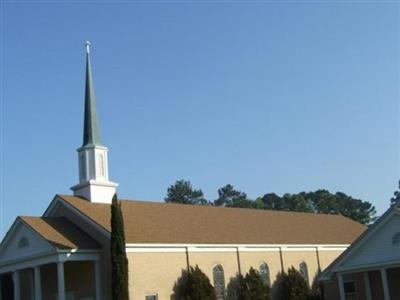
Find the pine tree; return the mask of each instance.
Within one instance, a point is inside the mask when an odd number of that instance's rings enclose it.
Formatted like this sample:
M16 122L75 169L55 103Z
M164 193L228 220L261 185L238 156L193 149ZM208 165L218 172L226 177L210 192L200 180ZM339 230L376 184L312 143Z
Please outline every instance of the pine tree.
M391 199L391 205L393 205L399 202L400 202L400 179L398 182L398 190L394 192L393 197Z
M190 204L205 205L207 204L207 200L204 197L203 193L201 189L195 189L192 185L190 181L182 180L178 180L172 185L168 188L167 193L167 197L164 198L165 202L170 203Z
M121 203L118 201L116 193L112 198L111 213L111 239L110 243L111 259L111 280L112 300L129 300L128 281L128 260L126 254L125 242L124 225L123 217L121 207Z
M191 267L187 270L183 270L181 276L175 284L173 290L174 292L170 299L177 300L217 300L214 288L211 284L209 279L196 264L195 268Z

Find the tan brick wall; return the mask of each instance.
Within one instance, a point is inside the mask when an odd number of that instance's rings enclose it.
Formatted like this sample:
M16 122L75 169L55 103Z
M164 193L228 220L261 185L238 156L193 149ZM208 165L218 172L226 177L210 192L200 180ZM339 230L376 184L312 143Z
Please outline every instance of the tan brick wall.
M321 269L323 270L329 266L343 251L319 251L319 255L320 259Z
M303 261L307 264L310 284L311 285L314 279L318 272L318 260L317 256L316 251L294 251L296 252L288 251L283 251L282 253L285 271L293 265L299 271L299 264ZM320 266L322 271L338 256L344 251L319 251L319 258Z
M186 253L127 253L129 264L129 279L130 297L131 299L144 300L146 294L154 292L158 294L160 300L165 299L170 299L174 283L180 276L183 269L186 269Z
M230 278L235 277L238 272L238 267L237 256L236 252L189 252L189 261L191 266L198 265L203 272L207 275L213 285L213 268L219 264L223 266L224 272L225 281L226 285L229 282Z
M240 252L240 259L242 272L243 274L247 273L251 266L252 267L259 271L259 268L262 263L267 263L270 271L270 279L272 284L276 277L276 276L281 270L281 264L280 255L278 251L273 252L269 252L265 251L266 252Z
M182 252L168 253L128 253L129 265L130 296L134 299L144 300L147 293L157 293L160 300L169 300L173 290L173 285L187 265L186 253ZM238 272L238 261L236 252L189 252L189 261L191 266L199 265L201 269L209 278L213 284L213 275L212 270L215 265L220 264L224 267L225 280L226 286L229 282L230 278L235 276ZM261 263L266 262L270 269L271 283L275 280L276 275L281 269L281 264L279 251L251 252L244 251L239 253L242 274L246 274L251 266L258 270ZM318 269L317 256L316 251L283 251L282 256L285 270L293 265L297 270L301 261L303 261L307 263L311 283ZM340 254L340 251L321 251L319 255L322 265L324 266L335 257Z

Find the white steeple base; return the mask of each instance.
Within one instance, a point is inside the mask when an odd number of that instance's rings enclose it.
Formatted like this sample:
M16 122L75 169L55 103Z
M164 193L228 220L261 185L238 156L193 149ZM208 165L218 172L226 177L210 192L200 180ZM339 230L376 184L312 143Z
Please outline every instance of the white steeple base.
M91 179L90 181L70 187L73 191L75 196L79 196L93 203L103 203L110 204L112 203L112 199L116 191L118 184L110 181L104 182L96 181Z

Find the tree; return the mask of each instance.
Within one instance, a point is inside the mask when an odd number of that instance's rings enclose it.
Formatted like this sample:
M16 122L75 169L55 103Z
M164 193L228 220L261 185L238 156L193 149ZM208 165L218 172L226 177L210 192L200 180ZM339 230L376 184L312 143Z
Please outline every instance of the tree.
M253 208L252 201L248 199L246 193L239 191L234 189L233 185L229 184L228 184L218 189L218 199L215 200L214 203L215 206L235 207L248 208Z
M271 288L271 298L275 300L286 300L282 298L281 298L280 294L282 289L283 283L284 281L285 283L287 275L285 272L281 271L280 273L279 271L274 282Z
M368 225L376 219L376 212L375 208L371 203L357 199L340 192L333 194L326 190L321 189L314 192L301 192L297 194L285 194L281 197L273 193L265 194L262 198L265 209L304 212L309 212L331 214L340 214L363 224Z
M359 222L363 224L367 225L375 221L376 210L374 206L370 203L359 199L355 199L341 192L337 192L335 195L339 206L338 213L349 218Z
M111 238L110 242L111 260L111 282L112 300L129 300L128 282L128 260L126 255L124 227L124 223L121 204L118 200L116 193L112 198L111 213Z
M258 209L264 209L264 203L262 199L262 197L258 197L253 201L252 206L253 208Z
M262 278L260 274L256 269L250 268L249 272L243 277L240 273L233 278L231 278L227 288L227 300L266 300L270 299L270 288L264 283Z
M244 292L246 288L245 278L241 274L237 274L235 277L230 278L230 280L227 286L227 300L243 300L244 298Z
M245 284L246 288L243 293L244 295L244 300L268 300L270 297L270 290L268 286L264 283L262 278L259 272L251 267L248 273L246 274L245 279Z
M216 294L214 289L210 282L209 278L203 273L197 265L194 268L190 266L189 270L182 270L181 276L174 285L173 289L173 293L171 297L172 300L217 300Z
M281 198L276 194L274 193L267 193L261 198L264 204L264 209L275 210L283 210Z
M291 211L304 212L314 212L312 205L306 198L304 193L294 194L289 194L287 193L282 196L282 205L284 208L283 210Z
M280 279L279 285L275 295L277 300L307 300L310 295L310 289L306 281L298 271L293 267L291 267L286 275L283 275Z
M394 203L400 202L400 179L398 182L398 190L394 192L394 194L392 198L391 199L391 205L396 204Z
M171 203L192 204L196 204L201 205L208 204L204 197L203 193L199 188L198 190L194 189L190 182L185 180L179 180L175 182L175 184L170 186L167 191L167 196L164 200L168 203L173 202Z
M322 282L318 281L318 278L321 273L321 271L319 270L314 278L311 289L311 292L309 297L308 300L324 300L325 298L324 287Z

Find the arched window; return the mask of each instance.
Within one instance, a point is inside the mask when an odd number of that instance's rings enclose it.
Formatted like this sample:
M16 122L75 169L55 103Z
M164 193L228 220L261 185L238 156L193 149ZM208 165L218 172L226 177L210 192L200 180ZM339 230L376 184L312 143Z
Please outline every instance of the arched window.
M307 265L304 261L300 263L299 268L300 273L304 279L305 279L308 284L309 282L308 268Z
M222 300L225 299L225 286L224 271L222 265L216 265L213 269L213 276L214 286L218 300Z
M395 245L400 245L400 232L395 234L394 234L392 238L392 244Z
M265 285L269 286L271 285L270 280L270 276L269 267L267 263L262 263L260 266L260 274L262 278Z

